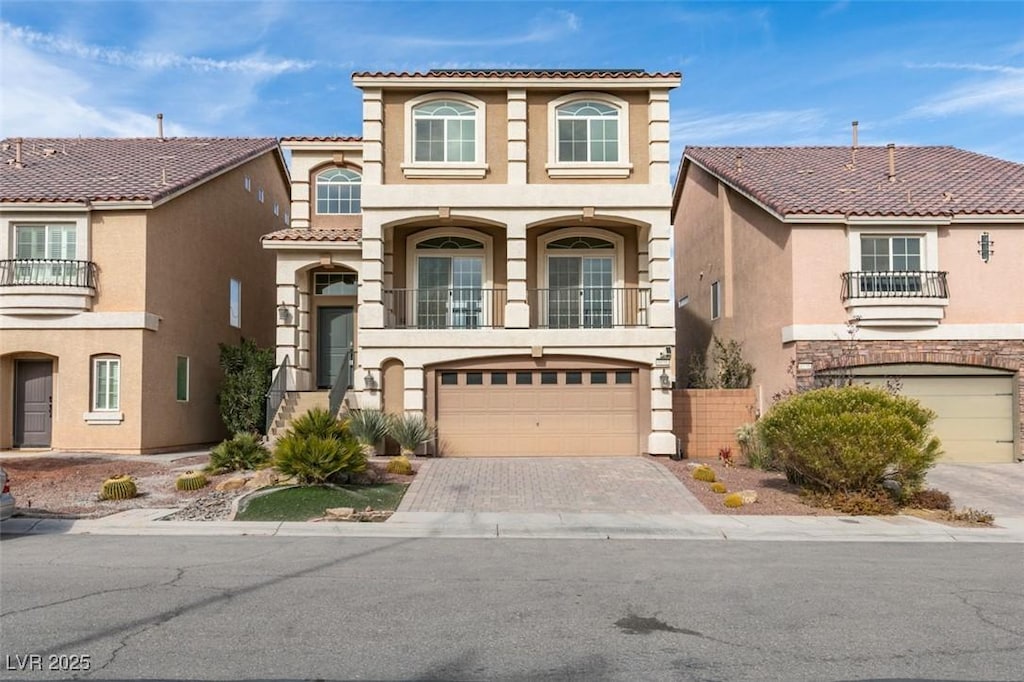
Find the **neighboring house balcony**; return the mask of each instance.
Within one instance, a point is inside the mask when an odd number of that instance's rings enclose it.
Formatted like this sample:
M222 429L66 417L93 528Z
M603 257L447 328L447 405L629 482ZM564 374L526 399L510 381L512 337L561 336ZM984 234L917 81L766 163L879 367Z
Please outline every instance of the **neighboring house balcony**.
M862 271L846 272L842 274L842 299L850 317L858 319L860 324L866 326L937 326L941 320L949 300L946 271L922 271L910 270L906 271Z
M651 293L649 288L627 287L565 287L527 290L527 301L530 310L529 327L533 329L590 329L647 327ZM508 290L464 287L420 289L384 289L385 327L391 329L480 329L505 327L505 306L508 299Z
M95 262L63 259L13 259L0 261L0 311L10 314L61 315L90 310L97 286L97 267Z

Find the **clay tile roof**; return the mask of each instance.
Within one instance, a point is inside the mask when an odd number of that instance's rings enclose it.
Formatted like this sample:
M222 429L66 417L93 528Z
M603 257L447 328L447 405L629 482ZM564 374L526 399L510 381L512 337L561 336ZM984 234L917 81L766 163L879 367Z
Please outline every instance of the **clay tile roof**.
M888 148L880 146L858 148L853 159L851 147L688 147L684 153L684 162L694 162L781 215L924 216L1024 214L1024 165L948 146L895 147L895 181L889 182Z
M275 138L183 138L24 138L22 145L22 168L15 167L16 144L14 138L6 138L0 145L0 202L155 201L198 183L225 170L278 147Z
M264 235L261 240L305 242L358 242L361 238L361 228L287 228Z
M361 142L363 138L360 136L290 136L281 138L282 142Z
M473 69L466 70L452 69L432 69L424 72L355 72L353 78L497 78L563 78L567 79L588 78L605 78L625 80L632 79L671 78L681 78L681 72L647 72L641 69Z

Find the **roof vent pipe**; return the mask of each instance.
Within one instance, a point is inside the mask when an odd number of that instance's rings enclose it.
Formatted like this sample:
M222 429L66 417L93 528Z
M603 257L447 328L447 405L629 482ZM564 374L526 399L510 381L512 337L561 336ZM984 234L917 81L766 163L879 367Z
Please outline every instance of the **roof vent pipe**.
M157 129L158 131L157 136L160 140L164 140L163 123L163 114L159 112L156 116L157 120Z
M735 166L737 171L743 171L743 155L737 152L735 159Z
M23 138L15 138L15 160L14 167L19 169L23 168L22 158Z
M890 182L896 182L895 157L895 144L890 143L887 144L888 160L888 178Z

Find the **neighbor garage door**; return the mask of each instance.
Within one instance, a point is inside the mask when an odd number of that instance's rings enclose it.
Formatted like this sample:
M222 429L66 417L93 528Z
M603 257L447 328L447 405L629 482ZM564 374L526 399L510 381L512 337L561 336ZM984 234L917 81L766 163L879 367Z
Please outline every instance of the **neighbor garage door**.
M1012 375L973 368L905 365L891 368L863 368L856 371L866 383L882 385L891 377L898 380L900 394L917 399L937 414L933 427L934 434L941 440L944 453L942 461L955 462L1010 462L1014 460L1014 442L1016 402L1014 398ZM885 372L886 376L862 376L868 372L877 373Z
M439 370L436 374L436 394L438 437L442 453L449 456L636 455L639 451L638 424L638 372L634 369L592 370Z

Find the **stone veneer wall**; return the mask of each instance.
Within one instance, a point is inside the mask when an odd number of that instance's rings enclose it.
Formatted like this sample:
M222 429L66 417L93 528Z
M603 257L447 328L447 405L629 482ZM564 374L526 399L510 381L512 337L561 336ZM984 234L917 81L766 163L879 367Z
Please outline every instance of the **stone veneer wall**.
M933 341L905 340L883 341L844 340L824 341L799 341L795 343L797 390L813 389L815 372L870 365L921 363L975 366L1007 370L1016 372L1016 387L1018 395L1018 432L1019 444L1024 444L1024 340L943 340ZM809 364L814 369L799 369Z

